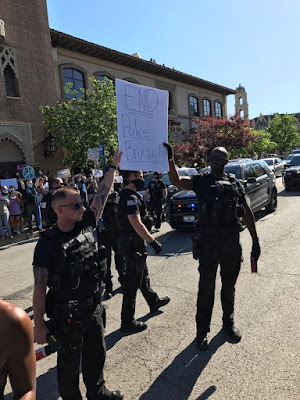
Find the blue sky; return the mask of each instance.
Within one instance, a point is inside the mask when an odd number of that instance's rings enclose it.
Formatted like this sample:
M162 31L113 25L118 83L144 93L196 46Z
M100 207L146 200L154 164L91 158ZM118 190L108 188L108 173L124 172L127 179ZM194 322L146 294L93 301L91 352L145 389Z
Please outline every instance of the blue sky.
M300 112L300 52L299 48L300 30L299 18L300 12L300 0L294 0L190 0L185 2L177 0L114 0L110 1L94 0L47 0L50 27L72 35L128 54L139 52L142 58L148 60L152 57L158 63L218 84L235 89L240 83L245 87L248 94L249 113L250 119L260 114ZM234 114L234 96L227 96L228 114Z

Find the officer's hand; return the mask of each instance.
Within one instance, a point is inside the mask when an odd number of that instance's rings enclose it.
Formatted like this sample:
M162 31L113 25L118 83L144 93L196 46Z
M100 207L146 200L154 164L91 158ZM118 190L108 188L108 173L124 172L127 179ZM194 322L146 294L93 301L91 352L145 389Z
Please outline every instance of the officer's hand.
M251 254L251 258L257 259L255 260L257 261L261 253L260 244L259 246L259 241L257 240L255 241L253 241Z
M162 251L162 246L160 242L159 243L156 239L152 242L150 242L151 247L154 249L156 255L160 254Z
M117 167L119 166L122 154L122 152L119 152L119 149L116 149L115 154L114 152L112 164Z
M168 160L172 160L173 158L173 152L171 146L167 143L164 142L163 144L167 150L168 154Z
M49 333L49 331L45 323L44 322L42 323L34 326L34 341L38 344L42 344L40 345L47 343L47 336Z

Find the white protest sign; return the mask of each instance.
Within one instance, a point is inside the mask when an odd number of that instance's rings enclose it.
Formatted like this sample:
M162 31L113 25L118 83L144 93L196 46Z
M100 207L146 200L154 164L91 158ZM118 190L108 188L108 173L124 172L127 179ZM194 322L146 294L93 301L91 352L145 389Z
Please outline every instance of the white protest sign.
M71 174L70 169L62 169L64 170L60 170L57 172L57 176L62 179L65 178L71 177Z
M88 160L95 161L93 162L97 162L99 161L99 157L98 150L96 149L89 148L88 151L87 156Z
M103 175L103 171L101 170L96 169L92 169L92 175L95 177L102 177Z
M165 172L169 170L167 152L162 142L168 142L168 92L153 88L135 84L122 80L116 79L117 124L118 128L119 150L123 153L120 166L121 170L136 170Z

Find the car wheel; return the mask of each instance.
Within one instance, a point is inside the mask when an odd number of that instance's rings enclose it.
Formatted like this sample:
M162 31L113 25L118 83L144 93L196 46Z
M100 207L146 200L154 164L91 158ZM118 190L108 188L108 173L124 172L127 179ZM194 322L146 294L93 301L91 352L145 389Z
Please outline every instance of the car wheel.
M270 202L269 203L266 207L267 212L271 213L272 212L276 211L277 207L277 191L275 190L273 190L271 196Z

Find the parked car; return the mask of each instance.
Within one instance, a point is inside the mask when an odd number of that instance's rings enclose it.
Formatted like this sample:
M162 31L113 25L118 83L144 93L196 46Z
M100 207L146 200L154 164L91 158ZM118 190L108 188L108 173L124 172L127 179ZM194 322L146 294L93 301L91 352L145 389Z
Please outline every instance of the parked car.
M276 178L277 177L282 176L282 175L285 170L285 164L283 160L281 158L277 157L273 157L271 158L267 158L261 159L267 163L273 172Z
M295 155L296 154L300 154L300 149L297 149L293 151L292 152L291 154Z
M294 156L296 155L291 153L286 157L286 159L284 161L285 164L289 164Z
M286 192L287 191L289 191L293 189L296 185L300 185L300 154L295 154L297 155L294 155L287 167L283 176L283 180Z
M225 167L225 172L235 174L236 178L241 180L244 186L250 202L250 207L254 213L265 207L269 213L276 210L277 206L277 192L274 173L270 169L268 165L263 160L251 160L249 161L245 161L227 164ZM182 190L172 196L170 201L169 222L172 228L187 227L192 226L197 218L198 208L198 201L194 191L190 191Z

